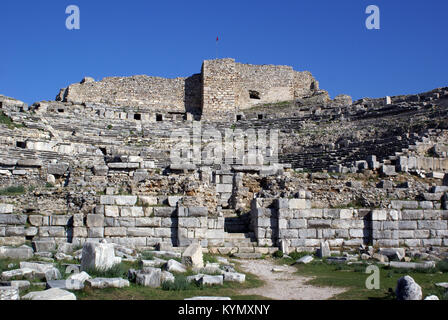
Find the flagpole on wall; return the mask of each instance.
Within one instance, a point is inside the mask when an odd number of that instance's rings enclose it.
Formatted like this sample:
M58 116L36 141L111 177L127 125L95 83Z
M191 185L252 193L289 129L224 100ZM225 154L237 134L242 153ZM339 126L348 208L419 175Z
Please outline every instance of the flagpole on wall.
M218 48L219 36L217 36L216 41L216 59L218 59Z

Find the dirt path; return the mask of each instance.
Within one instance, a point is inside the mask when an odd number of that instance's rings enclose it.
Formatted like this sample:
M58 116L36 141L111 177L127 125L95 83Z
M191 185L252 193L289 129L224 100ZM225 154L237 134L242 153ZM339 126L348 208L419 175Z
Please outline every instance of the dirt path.
M300 276L294 273L297 269L292 266L280 266L276 264L271 260L237 260L241 265L241 269L256 275L267 283L262 287L243 290L239 294L248 295L258 295L277 300L326 300L345 291L345 289L333 287L318 287L304 284L313 278ZM281 272L272 272L273 268L281 269Z

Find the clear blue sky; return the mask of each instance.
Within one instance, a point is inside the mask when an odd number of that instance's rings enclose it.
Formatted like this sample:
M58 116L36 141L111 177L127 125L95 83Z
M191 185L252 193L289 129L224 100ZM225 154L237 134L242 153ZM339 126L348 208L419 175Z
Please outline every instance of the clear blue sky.
M175 1L129 0L125 1L99 0L0 0L0 93L31 103L42 100L53 100L61 88L80 80L85 76L91 76L98 80L108 76L125 76L139 74L167 77L187 76L200 72L202 60L216 58L215 41L219 34L219 57L231 57L242 63L291 65L297 70L309 70L332 97L343 92L356 98L371 97L421 92L448 85L448 18L448 0L318 0L314 1L290 0L189 0ZM367 30L365 26L365 9L371 3L381 8L381 30ZM81 12L81 30L67 31L65 8L71 4L78 5Z

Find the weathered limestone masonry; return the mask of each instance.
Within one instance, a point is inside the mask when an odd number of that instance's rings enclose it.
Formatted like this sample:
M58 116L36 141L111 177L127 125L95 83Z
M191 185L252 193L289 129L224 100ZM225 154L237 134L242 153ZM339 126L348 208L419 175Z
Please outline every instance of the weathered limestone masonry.
M106 78L101 81L84 81L78 84L73 84L66 88L62 89L56 99L58 101L71 102L75 104L90 103L106 104L118 106L140 107L144 110L148 110L164 112L184 112L187 110L198 108L200 101L200 78L198 74L188 78L181 78L169 79L140 75L142 76L122 77L116 77Z
M204 118L214 118L218 115L224 118L234 117L236 112L250 107L254 105L283 101L288 101L312 95L318 90L318 83L309 72L298 72L287 66L261 65L263 66L236 63L234 59L204 60L201 73L185 78L167 79L147 76L117 77L106 78L101 81L96 82L91 78L86 78L80 83L71 85L61 90L56 99L57 101L70 102L74 104L105 104L120 107L138 107L141 112L182 113L188 113L193 115L202 114Z
M448 246L448 210L440 210L440 201L407 201L397 200L391 201L391 209L355 209L351 208L339 209L311 208L310 194L304 191L300 193L303 198L289 199L284 198L274 199L268 199L258 198L253 200L251 214L251 218L257 240L259 245L275 245L290 251L313 251L320 246L321 241L327 241L332 249L337 250L341 249L357 248L362 245L372 245L376 247L407 247L411 249Z
M203 97L202 106L203 114L211 117L217 113L225 112L230 113L246 109L258 104L274 103L284 101L290 101L300 98L310 96L319 90L319 85L309 72L300 72L294 71L292 67L286 66L264 65L255 65L236 63L234 59L220 59L214 60L204 61L202 70L203 82Z
M439 88L426 93L382 99L363 99L353 103L346 95L330 101L309 73L299 73L286 66L256 66L235 63L231 58L204 62L203 72L186 79L164 79L144 77L116 78L95 82L89 79L62 92L61 101L40 102L30 105L0 95L0 245L16 246L43 241L53 244L69 242L73 247L85 242L106 240L129 248L184 247L196 241L206 250L217 253L259 256L279 250L314 250L323 239L335 250L367 244L383 247L406 246L424 251L447 251L448 166L448 88ZM200 123L191 116L202 107L203 96L210 100L204 106L201 128L217 130L223 135L230 129L251 144L249 129L279 129L278 162L260 165L276 151L256 143L264 157L256 157L256 164L245 163L250 155L234 156L226 165L217 163L208 137L201 136L201 162L188 162L194 151L190 148L179 164L171 160L170 152L177 141L171 138L172 131L182 128L194 139L200 136L194 129ZM284 99L293 101L274 103Z

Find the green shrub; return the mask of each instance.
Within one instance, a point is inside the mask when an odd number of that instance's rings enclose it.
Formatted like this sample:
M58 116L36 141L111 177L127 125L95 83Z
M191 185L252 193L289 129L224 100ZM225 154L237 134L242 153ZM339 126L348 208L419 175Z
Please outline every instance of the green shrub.
M214 263L218 263L218 261L216 257L208 253L205 253L203 256L204 263L205 262Z
M115 264L114 266L109 269L108 269L91 268L85 271L92 277L115 278L119 277L120 278L127 278L127 276L128 268L123 264Z
M162 290L169 291L179 291L192 289L196 289L199 287L193 283L188 282L187 277L183 275L178 275L177 277L176 275L174 282L170 281L164 281L162 284Z
M436 265L437 270L442 272L444 273L448 272L448 260L441 260L443 261L439 261Z
M4 124L8 126L9 129L11 129L23 127L23 124L19 124L15 123L2 111L0 111L0 124Z
M305 256L309 255L313 256L313 253L307 252L292 252L288 254L293 260L297 260Z
M276 258L281 258L285 255L284 254L281 250L276 250L278 251L274 252L273 257Z
M24 187L22 186L11 186L0 190L0 195L4 196L5 195L17 195L24 194L26 191Z

